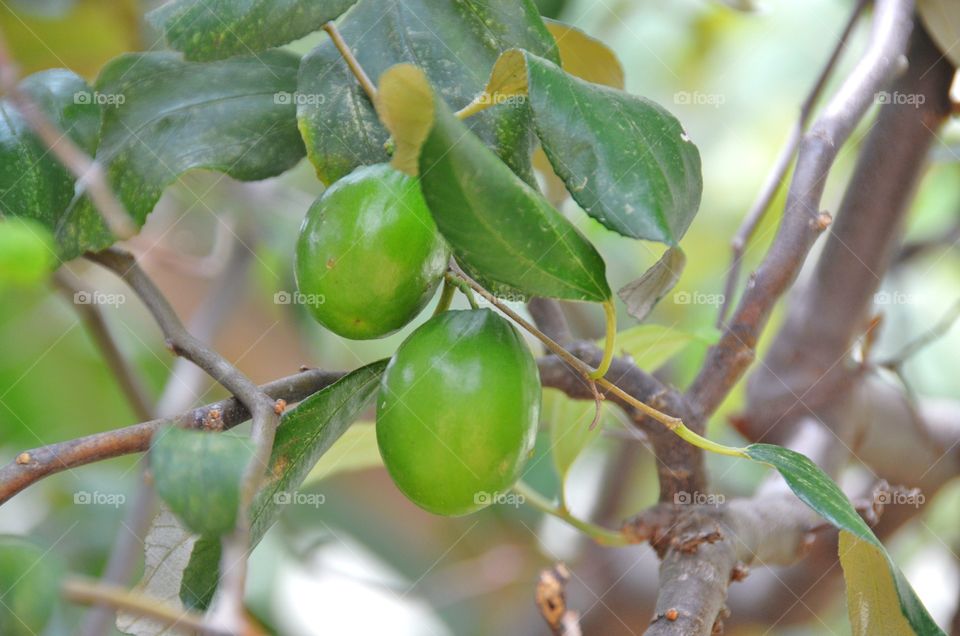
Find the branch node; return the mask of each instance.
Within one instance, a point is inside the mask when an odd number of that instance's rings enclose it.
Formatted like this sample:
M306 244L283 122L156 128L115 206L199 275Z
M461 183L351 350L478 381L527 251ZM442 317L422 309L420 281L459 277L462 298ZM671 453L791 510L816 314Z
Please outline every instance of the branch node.
M21 452L16 458L16 463L20 465L24 465L29 464L32 458L29 452Z
M832 224L833 218L831 214L827 211L823 211L818 214L816 218L811 221L811 228L818 232L822 232L828 228Z

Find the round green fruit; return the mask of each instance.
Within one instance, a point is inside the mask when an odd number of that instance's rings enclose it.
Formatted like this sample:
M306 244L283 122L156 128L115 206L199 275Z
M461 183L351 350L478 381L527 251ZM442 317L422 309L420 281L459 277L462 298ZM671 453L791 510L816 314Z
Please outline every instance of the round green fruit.
M529 349L513 326L489 309L445 312L420 325L400 346L385 371L378 398L376 431L379 449L388 472L400 490L417 505L433 513L452 516L467 514L491 504L497 494L509 489L519 477L535 441L541 395L538 369Z
M352 339L369 339L385 336L405 326L423 309L435 292L448 263L448 251L422 196L418 180L386 164L361 167L335 183L311 206L301 228L296 251L296 274L299 291L314 318L336 334Z

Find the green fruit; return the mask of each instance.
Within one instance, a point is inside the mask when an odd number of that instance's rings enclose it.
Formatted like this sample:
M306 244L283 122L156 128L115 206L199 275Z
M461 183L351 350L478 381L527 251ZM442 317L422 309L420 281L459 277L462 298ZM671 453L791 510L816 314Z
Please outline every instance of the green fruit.
M529 349L513 326L490 310L446 311L422 325L400 346L384 373L378 401L376 432L379 448L387 470L400 490L417 505L435 514L462 515L481 509L516 482L535 441L541 393L538 369Z
M314 318L336 334L353 339L368 339L382 337L403 327L421 311L433 295L445 271L449 255L421 193L418 180L386 164L361 167L332 185L310 208L300 231L296 257L296 273L299 290Z
M13 536L0 536L0 633L6 636L32 636L43 631L56 606L62 569L55 555L22 538Z

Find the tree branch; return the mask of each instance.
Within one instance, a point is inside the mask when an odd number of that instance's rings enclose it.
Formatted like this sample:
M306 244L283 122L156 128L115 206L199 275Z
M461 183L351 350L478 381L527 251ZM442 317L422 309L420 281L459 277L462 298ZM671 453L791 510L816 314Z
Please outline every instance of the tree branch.
M170 426L207 430L228 430L250 419L249 410L237 399L232 397L168 418L154 419L122 428L98 433L21 452L15 460L0 468L0 505L21 491L45 477L73 468L117 457L146 451L155 432ZM313 369L273 381L260 387L271 398L293 404L332 384L343 377L343 373Z
M829 223L828 217L822 216L819 207L826 180L837 154L873 101L875 93L887 84L896 71L912 27L913 0L877 0L870 41L867 51L802 139L795 171L788 194L783 220L771 247L745 291L718 344L710 348L703 367L687 393L693 407L704 417L713 412L753 361L759 335L768 320L776 302L794 281L814 241Z
M912 196L924 168L936 132L950 112L949 89L955 71L920 27L916 29L910 43L908 70L890 88L892 94L914 97L907 103L884 103L862 150L812 278L790 304L787 318L774 341L763 365L753 371L749 380L746 416L737 424L750 438L777 441L794 418L829 403L856 378L858 371L841 362L849 357L850 348L866 327L876 291L894 256Z
M618 404L637 426L645 432L654 450L660 487L660 501L672 503L679 493L700 493L706 491L706 477L701 450L679 438L676 434L613 394L609 399ZM681 395L626 359L616 357L606 375L607 379L638 400L688 421L686 404ZM542 385L562 390L572 398L594 400L594 392L583 376L558 357L549 355L538 361ZM578 342L567 347L571 354L589 364L596 364L602 356L600 349L591 343Z
M242 476L237 524L233 534L224 537L221 581L214 611L218 623L233 631L241 631L246 624L242 603L249 543L248 510L268 466L274 438L282 408L247 377L221 356L187 331L166 299L140 267L133 256L122 250L112 248L89 256L92 260L115 272L138 294L162 330L172 351L194 362L241 401L250 412L253 423L251 438L256 450Z
M814 108L844 49L851 34L866 6L868 0L858 0L834 48L820 72L810 92L801 104L799 116L761 190L731 242L732 262L727 274L723 298L717 320L717 327L722 328L739 280L744 250L770 206L780 188L792 162Z
M160 621L172 628L184 628L194 630L209 636L231 636L231 632L227 632L210 625L202 616L186 610L181 610L167 606L160 601L130 592L120 586L100 584L96 582L69 578L63 585L64 596L73 603L106 605L118 609L122 609L141 616L146 616Z

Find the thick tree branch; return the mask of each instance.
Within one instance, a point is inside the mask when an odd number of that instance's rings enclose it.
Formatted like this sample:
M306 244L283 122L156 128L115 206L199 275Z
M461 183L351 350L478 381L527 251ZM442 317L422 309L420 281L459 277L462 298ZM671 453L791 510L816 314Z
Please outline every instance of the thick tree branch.
M844 363L854 342L866 328L877 289L897 249L905 217L916 186L924 170L928 153L937 131L950 113L949 89L955 71L920 27L911 39L908 70L890 88L891 94L902 98L883 105L865 144L813 275L790 304L788 315L763 364L752 372L749 383L747 413L740 425L751 439L778 440L794 418L821 404L828 404L855 379L857 371Z
M722 328L730 305L733 300L739 278L745 248L765 215L781 186L796 153L814 108L842 53L851 34L866 6L868 0L858 0L834 48L820 72L811 90L800 106L799 116L761 190L731 242L732 262L727 274L722 305L717 320L717 326Z
M768 320L776 302L794 281L814 241L829 223L829 218L822 215L819 207L826 179L841 147L846 141L873 101L875 93L886 85L896 71L912 27L913 2L909 0L877 0L870 41L867 51L802 139L795 171L788 194L783 220L771 247L747 288L719 343L710 349L704 365L688 392L693 407L704 416L713 412L751 364L759 335Z

